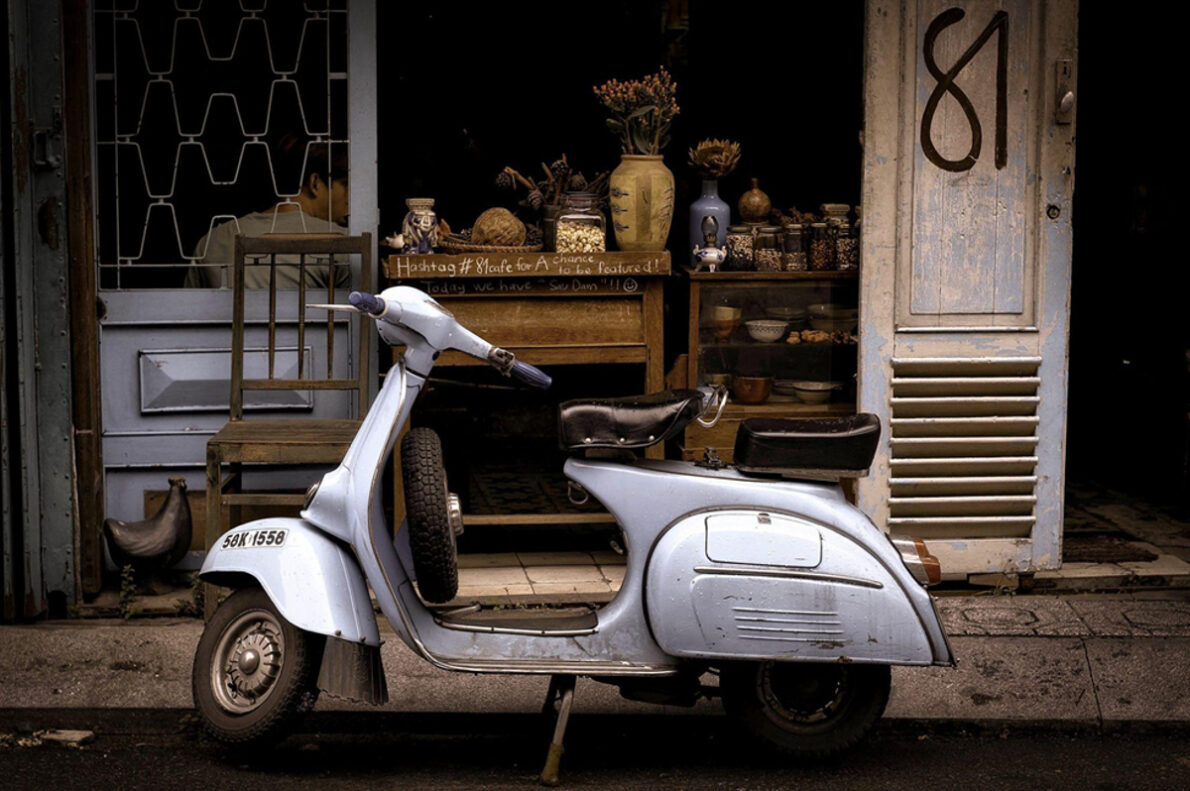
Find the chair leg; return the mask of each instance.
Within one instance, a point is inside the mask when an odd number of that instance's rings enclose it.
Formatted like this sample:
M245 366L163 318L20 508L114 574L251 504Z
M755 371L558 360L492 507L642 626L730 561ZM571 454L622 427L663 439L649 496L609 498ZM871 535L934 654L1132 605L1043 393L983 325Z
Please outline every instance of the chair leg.
M221 456L218 446L208 445L206 467L206 509L205 546L208 554L222 533L223 516L222 497L222 469ZM217 586L203 582L204 620L209 621L213 615L216 607L218 591Z

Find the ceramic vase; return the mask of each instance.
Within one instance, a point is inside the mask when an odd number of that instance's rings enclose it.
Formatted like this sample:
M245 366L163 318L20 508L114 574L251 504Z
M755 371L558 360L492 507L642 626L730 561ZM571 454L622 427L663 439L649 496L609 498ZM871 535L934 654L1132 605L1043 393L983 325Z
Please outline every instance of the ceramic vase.
M714 217L718 224L716 244L721 249L725 247L727 228L730 223L730 206L718 196L718 181L713 179L703 179L701 196L690 205L689 250L705 245L702 228L703 218L709 216ZM697 265L697 260L692 256L691 262Z
M758 178L751 178L751 189L743 194L738 203L738 209L741 217L745 223L754 224L765 223L769 221L772 208L772 204L768 195L758 188Z
M660 155L627 155L622 155L620 165L611 173L609 184L611 217L616 241L620 251L664 251L672 220L674 200L674 176L664 164Z

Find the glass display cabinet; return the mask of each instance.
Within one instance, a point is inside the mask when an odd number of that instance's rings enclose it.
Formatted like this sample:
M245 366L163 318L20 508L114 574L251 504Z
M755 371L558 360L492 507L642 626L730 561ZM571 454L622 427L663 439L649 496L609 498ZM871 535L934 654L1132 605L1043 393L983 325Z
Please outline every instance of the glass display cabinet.
M724 462L730 462L739 422L748 417L819 417L855 413L858 330L858 272L827 271L823 272L709 272L686 269L690 291L690 313L687 381L692 387L701 384L724 384L732 393L719 424L709 430L693 423L686 430L682 444L683 459L701 459L706 448L712 448Z

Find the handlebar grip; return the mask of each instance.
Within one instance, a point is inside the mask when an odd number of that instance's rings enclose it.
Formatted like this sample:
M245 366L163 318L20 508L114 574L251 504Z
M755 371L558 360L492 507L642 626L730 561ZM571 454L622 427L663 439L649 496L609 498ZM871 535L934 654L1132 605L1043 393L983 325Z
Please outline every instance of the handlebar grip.
M552 377L534 366L520 361L514 361L509 374L521 382L540 389L548 389L552 384Z
M351 304L358 309L373 316L379 316L384 314L387 309L387 303L380 297L367 292L353 291L349 295L348 299Z

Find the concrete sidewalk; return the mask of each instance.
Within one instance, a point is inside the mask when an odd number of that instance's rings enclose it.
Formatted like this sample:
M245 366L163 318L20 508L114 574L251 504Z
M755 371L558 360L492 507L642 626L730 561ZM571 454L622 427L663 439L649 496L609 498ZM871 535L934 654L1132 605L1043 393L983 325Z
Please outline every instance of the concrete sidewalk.
M1139 724L1180 726L1190 722L1190 594L1181 590L1147 594L1064 596L952 596L939 599L939 609L959 663L959 668L895 668L888 718L986 725L995 723L1104 729ZM41 727L51 727L70 710L125 710L132 721L137 711L190 709L190 663L203 625L195 619L138 619L134 620L76 620L0 627L0 721L19 715ZM417 658L390 634L382 650L392 700L382 710L393 712L534 712L540 709L548 681L545 677L476 675L441 672ZM612 686L580 681L575 711L588 713L689 712L623 700ZM323 711L374 710L325 698L318 705ZM718 702L703 702L692 711L710 714L720 708Z

